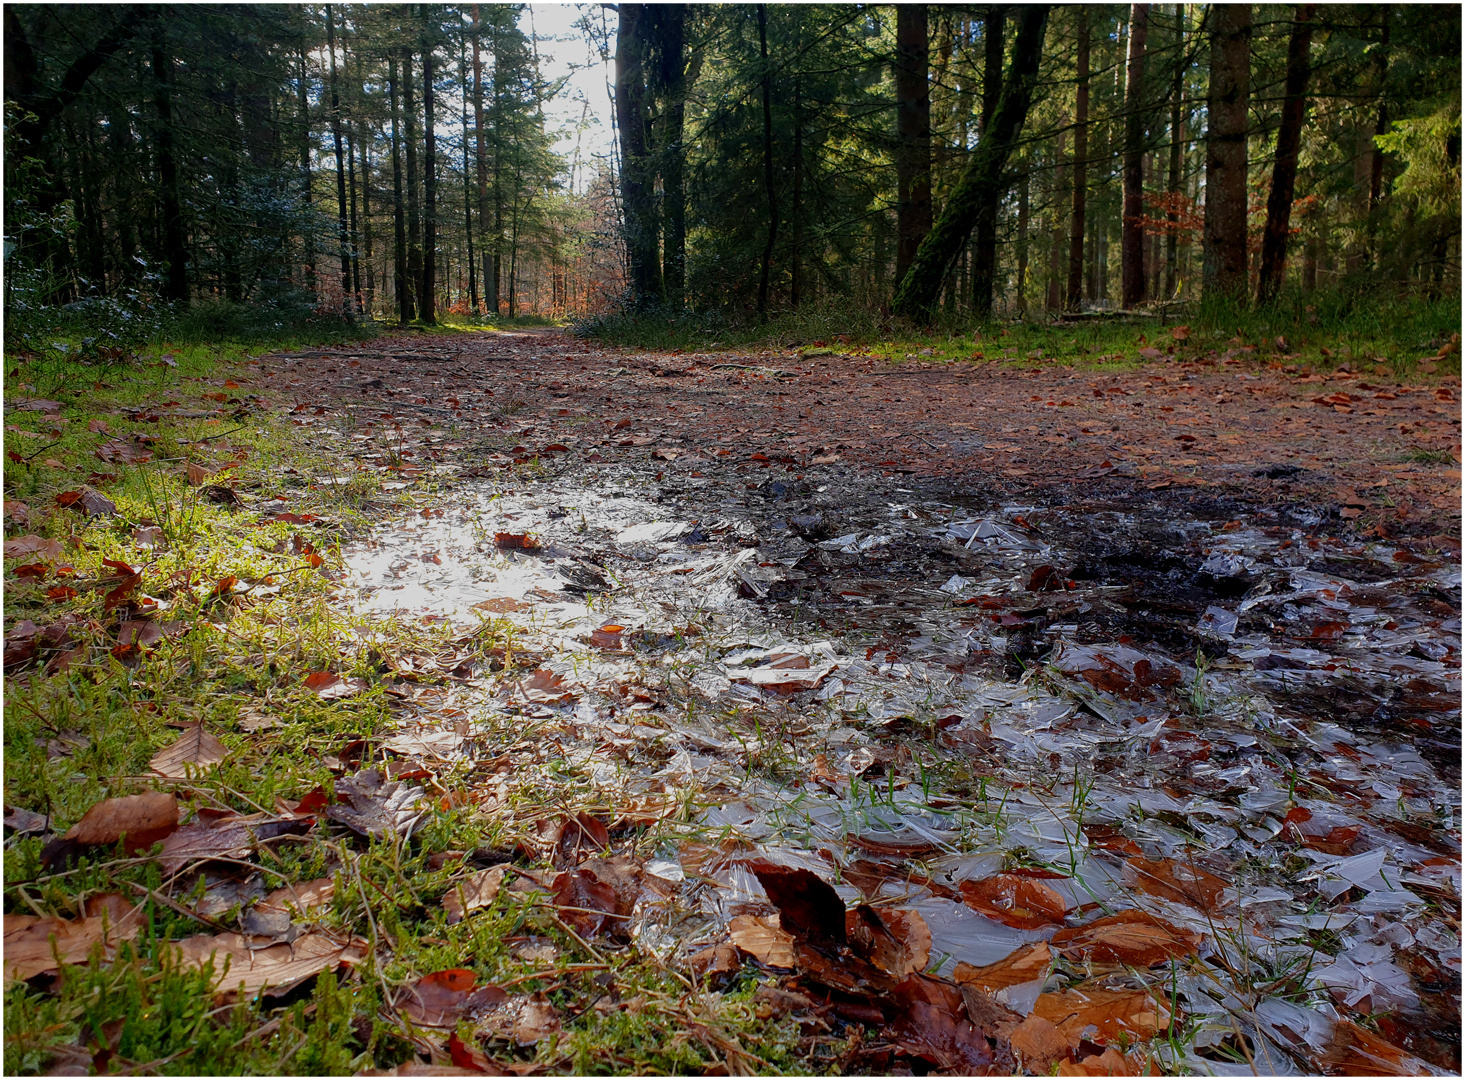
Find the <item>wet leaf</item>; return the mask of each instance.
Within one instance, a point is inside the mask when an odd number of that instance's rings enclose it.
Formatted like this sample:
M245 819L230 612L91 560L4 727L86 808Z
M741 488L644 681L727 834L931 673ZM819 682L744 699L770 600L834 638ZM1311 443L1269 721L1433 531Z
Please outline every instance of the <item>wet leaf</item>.
M1224 880L1194 865L1169 859L1149 860L1142 857L1132 857L1126 862L1125 879L1143 892L1177 902L1189 904L1207 913L1215 910L1227 885Z
M1196 954L1202 939L1197 935L1141 910L1129 909L1078 927L1059 930L1050 941L1052 947L1070 959L1078 961L1087 960L1141 967L1147 967Z
M1420 1076L1429 1072L1424 1063L1406 1051L1346 1019L1339 1019L1336 1024L1333 1035L1327 1046L1319 1055L1319 1062L1327 1073L1356 1076Z
M838 947L847 941L845 905L831 885L807 869L794 869L759 859L749 861L747 865L763 886L773 906L778 909L782 927L789 932L805 939L815 946Z
M608 830L604 824L592 816L582 812L572 817L566 816L556 829L555 835L553 861L556 866L562 868L576 865L587 856L603 851L609 847L610 841Z
M191 775L198 775L208 767L226 760L228 752L222 742L205 728L201 722L194 722L176 741L154 755L150 762L151 769L162 776L181 779Z
M20 835L38 835L43 833L48 829L49 821L47 816L25 809L5 805L4 811L3 825Z
M472 605L473 609L496 614L503 614L520 611L530 610L532 606L516 599L508 597L497 597L488 599Z
M431 1027L451 1027L462 1017L475 1011L508 1001L508 994L493 983L477 987L475 972L459 968L435 972L422 977L412 986L403 990L397 998L396 1007L416 1025Z
M59 952L62 964L83 964L87 962L94 946L102 945L104 960L114 955L116 944L135 938L144 924L143 909L136 908L117 893L92 896L87 903L84 917L77 920L10 914L4 915L4 969L6 978L25 980L57 967L56 956Z
M368 943L358 937L340 939L324 933L303 933L292 942L276 944L260 949L246 936L234 932L216 935L198 935L158 947L175 950L181 962L189 967L202 968L212 960L214 985L217 992L238 992L247 998L263 992L267 996L279 996L324 971L361 963L367 955Z
M590 638L590 642L594 647L607 650L621 650L623 646L621 635L624 627L616 624L606 624L592 631Z
M565 678L549 669L541 668L531 673L528 678L509 684L508 689L510 693L523 698L530 703L551 705L564 704L574 701L577 695L568 689L564 688Z
M947 981L916 974L908 977L895 988L889 1000L896 1011L886 1027L886 1036L902 1051L933 1064L940 1069L967 1075L985 1073L994 1060L994 1053L983 1030L973 1021L961 989Z
M774 925L771 920L753 915L734 916L729 925L729 937L734 945L763 966L793 971L797 966L793 935Z
M990 994L995 994L1008 988L1046 979L1052 968L1052 955L1047 943L1037 942L1020 947L1001 960L989 965L975 966L965 962L956 963L952 978L959 984L971 984Z
M1069 1061L1071 1045L1060 1029L1049 1020L1036 1014L1030 1014L1007 1035L1011 1048L1026 1072L1038 1075L1049 1073L1055 1063Z
M977 881L961 882L960 889L963 901L981 914L1015 928L1032 929L1064 921L1067 903L1057 891L1037 880L1013 874L999 874Z
M883 908L879 909L862 903L846 913L846 931L851 950L888 975L898 978L924 970L930 962L931 933L924 919L918 912Z
M386 781L378 769L369 769L335 782L335 792L339 802L327 808L326 815L329 819L343 823L358 833L379 839L394 835L409 835L428 813L421 790L395 781Z
M541 546L538 539L528 534L514 534L501 532L495 534L494 541L495 547L504 550L514 550L535 551L539 550Z
M1075 1048L1081 1040L1100 1043L1149 1040L1170 1024L1171 1014L1167 1007L1144 990L1093 988L1082 985L1061 992L1040 994L1032 1012L1056 1025Z
M301 883L289 884L273 891L256 905L258 909L284 912L301 916L306 916L330 904L335 894L335 879L327 877Z
M209 470L191 460L186 466L186 479L189 486L200 486L213 474L213 470Z
M1057 1074L1061 1076L1132 1076L1141 1075L1141 1071L1128 1058L1113 1047L1107 1047L1101 1055L1089 1055L1078 1061L1066 1061L1059 1064Z
M120 462L126 464L138 464L151 460L153 455L144 445L133 439L114 438L108 440L95 452L97 457L104 462Z

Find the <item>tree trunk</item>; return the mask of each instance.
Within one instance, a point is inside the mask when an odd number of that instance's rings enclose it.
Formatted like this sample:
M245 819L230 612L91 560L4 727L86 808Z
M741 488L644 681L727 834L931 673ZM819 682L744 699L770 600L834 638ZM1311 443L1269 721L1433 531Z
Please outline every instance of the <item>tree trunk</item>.
M332 4L325 7L328 52L330 57L329 79L330 99L330 124L333 138L337 178L338 214L338 240L342 293L342 315L348 321L354 321L355 312L352 300L351 275L351 262L345 166L341 125L341 111L338 91Z
M768 301L772 255L777 237L778 213L773 164L770 76L767 43L767 4L760 4L756 7L761 63L761 84L763 127L764 175L769 218L766 242L761 261L757 305L760 320L766 321L768 316Z
M1090 9L1086 6L1079 6L1076 107L1072 205L1066 305L1069 311L1080 311L1083 305L1083 268L1087 181L1090 44L1091 40Z
M803 233L802 183L803 179L803 137L801 79L795 76L793 119L794 127L792 181L793 185L791 274L790 293L790 307L797 310L802 300L801 264Z
M161 190L164 259L167 265L163 288L163 299L183 304L188 302L187 245L182 215L177 162L174 152L174 136L170 94L172 62L161 45L153 45L152 64L155 87L155 106L158 117L156 149Z
M408 266L408 251L399 127L397 59L392 55L389 60L388 88L390 100L394 205L394 290L396 295L400 324L405 325L411 322L415 315Z
M478 208L481 234L486 218L486 208L488 195L487 174L487 162L484 146L483 73L480 47L480 36L481 20L479 4L473 6L474 22L472 36L474 83L474 104L476 159L476 174L478 193ZM482 278L485 290L485 307L492 315L497 313L496 282L494 294L488 295L490 255L485 249L482 253L483 267Z
M1306 111L1306 90L1310 75L1310 46L1316 4L1298 4L1289 42L1284 101L1277 138L1276 157L1263 237L1257 299L1259 304L1268 304L1277 297L1284 279L1291 210L1300 150L1300 137Z
M1064 174L1064 161L1066 137L1066 115L1060 117L1059 131L1056 138L1055 165L1051 179L1050 202L1053 212L1049 261L1049 276L1046 303L1046 310L1055 311L1064 307L1066 292L1065 272L1069 254L1069 240L1066 217L1063 210L1067 179Z
M1385 93L1389 59L1388 54L1390 42L1390 5L1384 4L1380 8L1381 32L1381 41L1376 60L1379 102L1375 133L1375 137L1387 134L1389 122L1387 100ZM1375 141L1372 149L1367 224L1366 229L1369 245L1377 267L1378 257L1376 234L1379 222L1379 209L1382 193L1384 154Z
M945 278L969 238L981 207L1001 193L1008 159L1023 127L1033 96L1050 5L1036 4L1021 7L1011 64L995 114L956 187L897 290L892 302L893 313L920 322L928 322Z
M664 97L664 132L660 148L664 213L662 247L662 272L665 300L675 307L683 305L685 288L686 234L685 156L684 137L687 68L684 57L686 4L656 5L657 16L659 69L657 82Z
M896 7L897 22L894 73L897 127L895 160L898 186L896 280L902 279L932 223L931 185L931 136L928 27L927 7L923 4L901 4Z
M408 249L407 264L411 301L412 319L416 317L422 295L422 259L415 102L411 67L413 53L410 46L404 46L402 52L403 63L402 74L404 136L406 171Z
M983 192L974 223L976 235L973 251L973 318L979 321L989 319L992 315L995 286L998 207L1006 186L1000 183ZM982 142L988 139L1003 92L1002 68L1006 9L999 5L989 5L984 25L985 40L983 78L983 99L980 138Z
M1133 308L1146 299L1146 285L1143 219L1143 174L1145 118L1144 107L1146 55L1150 4L1137 3L1131 5L1128 47L1125 104L1126 115L1123 174L1123 216L1121 226L1121 305L1126 309Z
M460 44L460 72L465 91L461 104L460 113L462 140L466 257L468 276L469 314L475 316L479 312L477 274L473 245L473 183L469 165L468 95L466 91L468 80L468 68L466 56L466 46Z
M644 4L623 3L619 7L616 56L616 82L615 103L621 153L621 186L631 303L636 306L660 303L662 294L654 181L647 141L645 51L651 15Z
M304 255L306 282L314 304L317 300L317 278L315 236L312 211L313 194L312 189L311 146L306 51L303 39L299 51L298 111L300 127L300 152L303 177L303 201L308 223L304 239Z
M1182 104L1185 68L1182 63L1177 62L1171 90L1170 137L1167 184L1170 203L1166 216L1168 225L1165 244L1165 265L1166 269L1163 299L1175 299L1179 279L1177 262L1178 244L1179 203L1182 193L1183 141L1184 137ZM1183 56L1185 45L1185 5L1177 3L1174 7L1177 21L1177 53Z
M424 174L425 217L423 231L423 285L419 303L419 317L426 325L436 325L436 193L437 189L433 46L428 25L428 5L424 4L419 7L423 30Z
M1213 21L1209 85L1203 267L1204 297L1244 297L1248 282L1247 219L1247 149L1250 47L1252 18L1250 4L1216 4L1209 13Z

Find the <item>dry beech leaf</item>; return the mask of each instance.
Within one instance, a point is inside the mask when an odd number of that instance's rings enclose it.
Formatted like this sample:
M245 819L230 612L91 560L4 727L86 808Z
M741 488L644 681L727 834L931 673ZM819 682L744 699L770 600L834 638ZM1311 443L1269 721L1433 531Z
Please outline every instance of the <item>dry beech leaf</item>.
M365 678L347 678L331 672L316 672L309 675L302 683L306 688L313 691L323 700L338 700L354 696L367 691L369 684Z
M150 792L142 794L104 800L92 806L87 812L65 835L65 839L85 845L111 845L126 836L125 848L130 853L147 850L157 841L166 837L178 828L179 809L176 797L170 793Z
M735 946L759 963L767 967L789 970L796 968L796 958L793 935L774 925L770 920L751 915L740 915L733 918L729 925L729 936Z
M165 777L181 779L191 775L198 775L211 766L227 760L228 752L222 742L204 728L202 722L195 722L188 727L180 738L154 755L149 764L153 771Z
M938 1069L962 1075L984 1074L993 1062L993 1053L982 1027L975 1022L961 988L948 981L913 973L893 989L891 999L900 1009L882 1033L904 1052L935 1064Z
M1052 938L1050 944L1069 959L1078 960L1091 959L1099 962L1147 967L1196 953L1202 939L1197 935L1141 910L1131 909L1078 927L1061 929Z
M952 976L956 983L974 985L992 995L1002 990L1046 978L1051 970L1052 956L1047 943L1037 942L1019 948L1000 961L980 967L963 962L957 964Z
M1014 928L1034 929L1063 921L1068 904L1056 890L1036 879L1014 874L999 874L977 881L961 882L960 889L963 902L981 914Z
M1125 881L1147 894L1190 905L1208 913L1216 909L1223 892L1228 886L1224 880L1194 865L1165 858L1152 861L1142 857L1132 857L1126 862Z
M510 693L521 697L530 703L537 704L553 705L570 703L576 699L577 695L563 686L565 678L546 668L535 669L527 679L519 680L509 685L508 689Z
M138 934L143 924L143 910L134 907L117 893L91 897L86 904L85 917L75 920L8 914L4 916L4 970L6 978L25 980L57 967L56 956L59 952L62 964L86 964L95 945L102 945L104 958L110 958L118 942L130 940Z
M767 893L772 904L779 910L781 925L792 934L806 939L814 946L841 946L847 941L845 904L833 887L809 870L788 868L762 859L748 860L747 866L755 874Z
M7 540L3 544L3 553L5 558L12 558L33 555L51 559L61 558L64 549L59 541L31 534Z
M520 1046L531 1046L558 1033L562 1029L559 1012L542 991L532 995L522 1006L514 1023L514 1041Z
M306 915L329 904L335 895L335 878L320 878L306 882L287 885L271 892L255 906L259 909L290 912L301 915Z
M326 817L341 822L362 835L382 839L394 835L408 836L428 813L421 790L396 781L387 781L379 769L368 769L336 781L335 792L339 802L326 808Z
M488 599L472 605L473 609L495 614L501 614L529 610L532 606L514 598L506 597L497 597Z
M326 970L359 963L365 958L368 943L356 937L341 942L323 933L305 933L290 943L275 944L262 949L254 948L250 938L235 932L216 935L197 935L171 944L184 964L201 969L212 957L214 986L217 992L241 991L248 998L262 991L271 997L283 994L306 980Z
M450 924L459 922L471 911L490 906L496 898L502 886L505 874L512 868L507 864L501 864L474 873L465 881L458 884L445 895L442 903Z
M411 987L403 990L397 998L396 1007L416 1025L431 1027L451 1027L462 1017L471 1012L508 1001L507 992L493 984L475 986L475 973L466 969L449 969L424 976Z
M1148 1041L1171 1022L1171 1014L1167 1007L1145 990L1088 988L1081 985L1061 992L1040 994L1032 1012L1055 1024L1076 1048L1082 1039L1099 1043L1111 1041Z
M170 875L176 873L190 862L215 858L245 858L260 844L284 835L300 835L314 827L315 819L309 816L277 816L260 813L255 815L225 817L214 821L198 821L172 832L164 841L159 860L163 872Z
M556 867L563 868L576 865L586 857L605 850L610 846L610 837L606 826L591 815L582 812L573 817L565 816L555 830L552 861Z

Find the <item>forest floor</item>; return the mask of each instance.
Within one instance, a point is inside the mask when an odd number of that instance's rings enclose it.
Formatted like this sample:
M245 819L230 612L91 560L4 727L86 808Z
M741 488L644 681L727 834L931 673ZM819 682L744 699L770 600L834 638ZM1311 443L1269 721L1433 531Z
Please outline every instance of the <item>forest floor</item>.
M1460 378L1358 362L1313 368L1278 343L1161 351L1142 341L1074 366L989 345L952 362L948 346L665 352L606 348L551 330L385 335L361 344L150 368L154 375L11 386L6 487L6 1070L615 1072L1452 1073L1460 1069Z

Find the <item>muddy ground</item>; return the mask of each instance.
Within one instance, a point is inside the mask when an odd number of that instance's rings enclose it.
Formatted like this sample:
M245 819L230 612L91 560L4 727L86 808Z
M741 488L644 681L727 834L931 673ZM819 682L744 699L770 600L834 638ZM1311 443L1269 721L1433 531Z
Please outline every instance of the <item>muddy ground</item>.
M666 887L635 908L633 941L714 980L752 963L782 988L769 1004L838 1028L883 1007L887 1021L841 1069L1097 1066L1108 1049L1183 1072L1459 1071L1459 381L1409 386L1373 373L1315 374L1245 354L1162 360L1136 372L974 360L970 365L884 364L837 346L754 354L657 354L600 349L553 330L454 337L392 336L361 347L262 358L259 375L340 455L337 474L300 477L302 485L377 473L388 490L421 492L421 507L347 546L341 604L463 622L505 617L544 662L531 679L461 670L450 694L407 681L397 750L497 763L485 784L542 783L546 768L574 772L607 808L695 802L695 816L644 865ZM929 1008L940 1014L942 986L978 987L1001 1011L924 1042L890 1019L890 985L820 968L826 950L771 883L803 870L832 885L841 903L871 902L909 955L932 975ZM1164 936L1159 952L1107 939L1115 925Z

